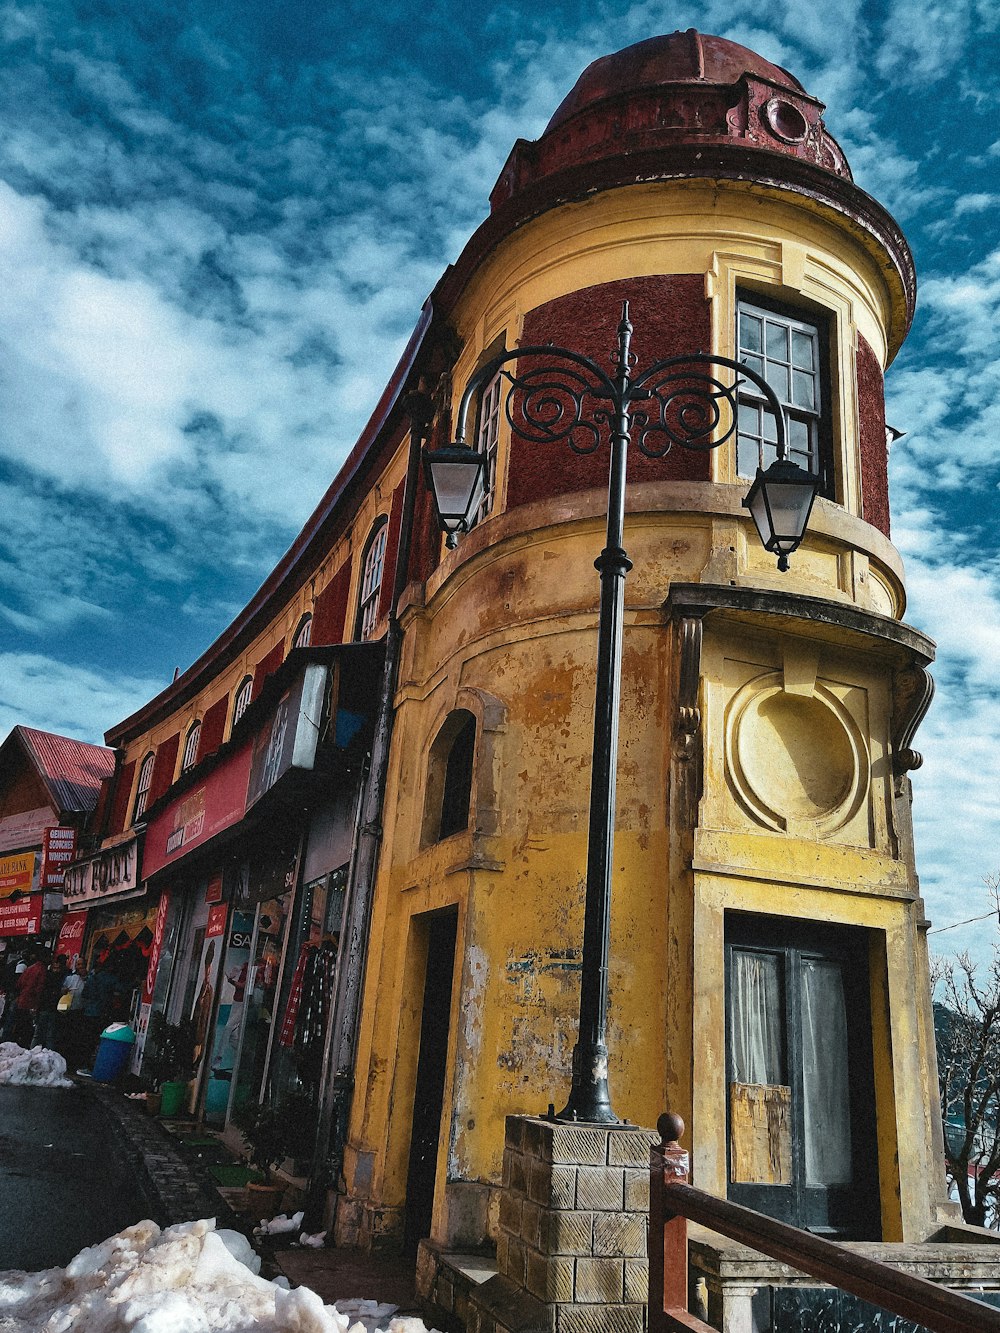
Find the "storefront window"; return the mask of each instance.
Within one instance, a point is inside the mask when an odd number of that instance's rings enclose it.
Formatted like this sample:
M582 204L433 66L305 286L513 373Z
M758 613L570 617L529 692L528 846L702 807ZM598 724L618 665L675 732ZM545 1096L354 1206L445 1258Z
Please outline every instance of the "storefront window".
M292 899L291 892L259 903L248 975L249 983L245 997L244 1031L230 1112L260 1098L273 1042L280 980Z

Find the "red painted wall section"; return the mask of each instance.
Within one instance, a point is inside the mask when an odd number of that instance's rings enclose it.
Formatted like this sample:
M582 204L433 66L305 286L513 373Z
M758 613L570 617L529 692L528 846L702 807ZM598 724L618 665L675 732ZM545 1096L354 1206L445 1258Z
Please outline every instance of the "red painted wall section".
M229 695L224 695L206 711L202 723L196 762L218 750L223 740L229 705Z
M129 809L129 801L136 765L135 760L123 765L116 784L108 832L110 837L124 831L128 817Z
M438 524L432 495L421 472L416 496L410 567L410 578L424 583L435 570L440 560L442 541L442 534Z
M255 700L260 693L266 679L271 674L280 666L284 658L284 641L281 640L256 664L251 697Z
M640 373L661 359L710 349L710 307L704 293L704 277L699 274L636 278L585 288L535 308L525 316L521 345L555 343L594 359L611 377L614 367L609 355L615 350L623 300L628 300L634 329L632 347ZM507 508L563 494L607 486L609 465L607 428L598 423L602 444L593 454L576 455L566 441L538 444L512 436L507 498ZM628 478L630 482L667 479L708 480L710 467L708 455L674 447L664 459L648 459L633 446L629 451ZM514 419L518 419L518 403L514 403Z
M314 646L338 644L343 642L351 574L351 562L349 558L341 566L316 598L314 606L311 642Z
M391 504L382 579L380 590L378 616L381 617L389 612L395 578L399 542L405 480L399 483L393 492Z
M890 518L888 488L888 452L886 442L885 419L884 382L878 357L863 337L859 335L857 354L859 437L863 518L888 537L890 533Z
M156 753L152 778L147 804L147 808L166 792L172 783L180 737L179 731L161 743Z

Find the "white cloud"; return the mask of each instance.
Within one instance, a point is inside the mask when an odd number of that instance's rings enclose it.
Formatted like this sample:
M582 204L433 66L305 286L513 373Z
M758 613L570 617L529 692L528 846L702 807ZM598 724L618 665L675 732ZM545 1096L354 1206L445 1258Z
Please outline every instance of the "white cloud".
M103 743L103 730L132 713L165 687L165 681L124 675L116 676L71 665L41 654L1 652L0 657L0 735L7 735L15 725L23 724L88 741Z

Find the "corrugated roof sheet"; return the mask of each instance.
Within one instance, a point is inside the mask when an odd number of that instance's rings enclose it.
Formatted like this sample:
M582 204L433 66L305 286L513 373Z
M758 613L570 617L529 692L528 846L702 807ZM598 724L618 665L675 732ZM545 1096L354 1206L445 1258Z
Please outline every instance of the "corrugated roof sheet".
M94 809L102 779L113 774L115 761L114 750L101 746L19 725L14 729L20 736L52 796L56 808L61 812L89 811Z

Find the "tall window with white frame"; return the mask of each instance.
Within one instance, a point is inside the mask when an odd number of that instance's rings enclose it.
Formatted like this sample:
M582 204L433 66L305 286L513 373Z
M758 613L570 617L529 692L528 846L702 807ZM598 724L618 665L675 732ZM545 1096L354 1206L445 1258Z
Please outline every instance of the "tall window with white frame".
M492 510L495 502L497 475L499 432L501 417L503 378L499 372L482 392L478 420L477 449L486 457L483 495L472 520L473 526L483 520Z
M784 409L789 459L808 471L821 476L821 493L833 499L833 481L828 448L829 422L824 419L823 378L824 339L818 323L741 298L738 303L737 359L762 376L776 394ZM740 384L737 465L740 476L755 477L758 466L765 469L776 458L777 425L760 391L746 379Z
M309 647L311 640L311 632L312 616L307 614L301 620L296 632L293 643L293 648Z
M187 772L196 763L201 731L201 724L200 720L192 724L188 734L184 749L181 768L182 773Z
M237 725L252 700L253 676L247 675L238 688L234 701L231 731Z
M151 752L144 758L140 767L132 819L133 824L140 821L145 811L150 790L155 759L155 755Z
M362 564L362 574L355 633L355 640L368 640L373 634L377 620L384 565L388 526L384 516L379 525L369 537Z

